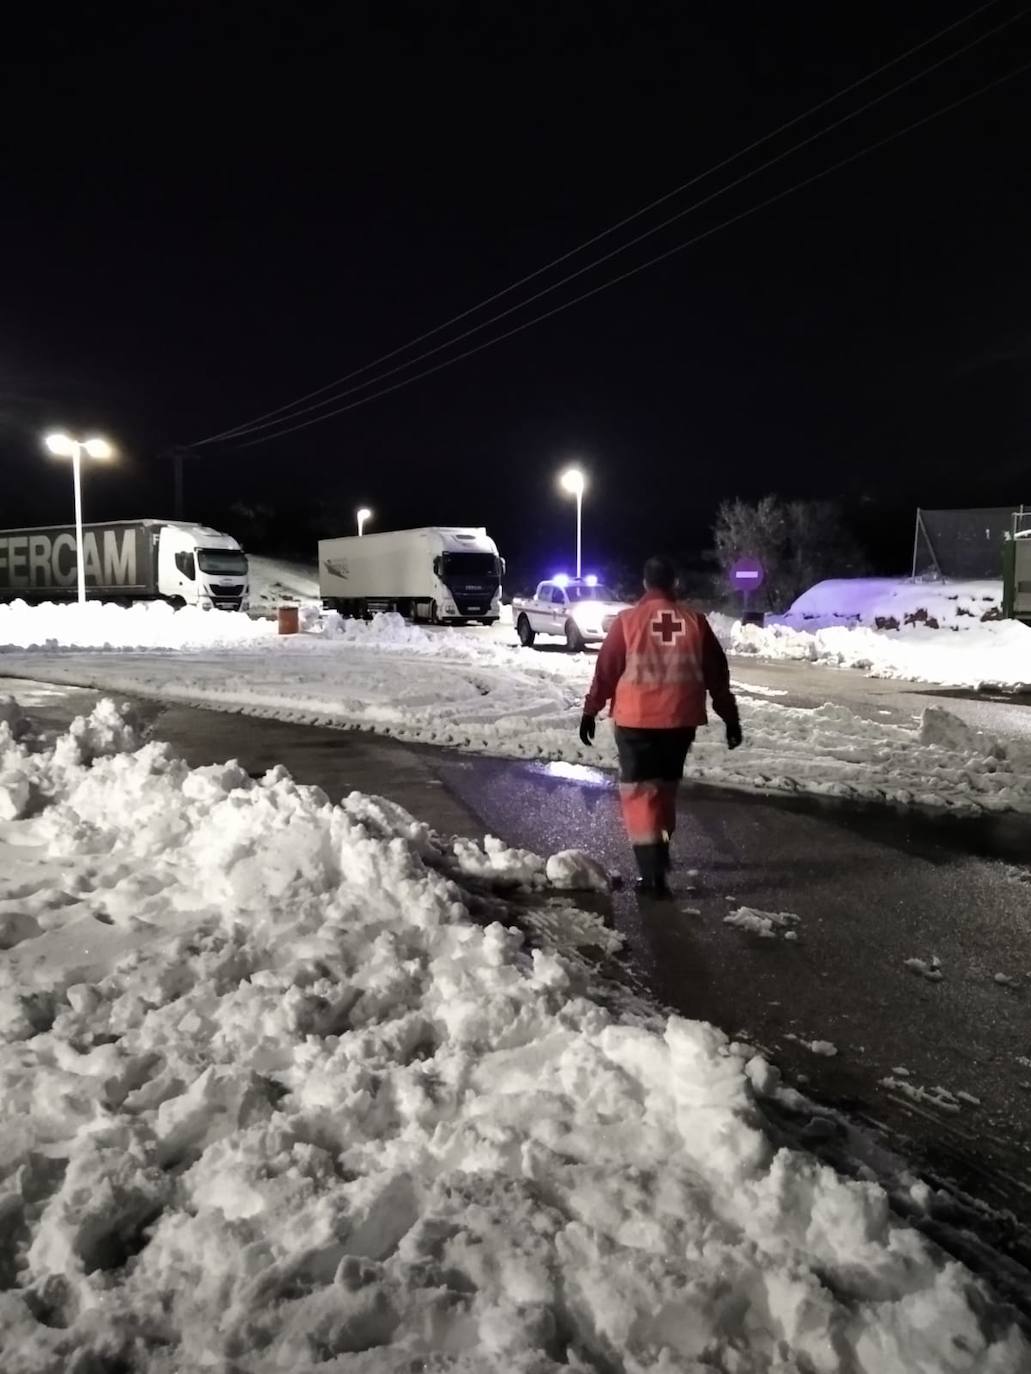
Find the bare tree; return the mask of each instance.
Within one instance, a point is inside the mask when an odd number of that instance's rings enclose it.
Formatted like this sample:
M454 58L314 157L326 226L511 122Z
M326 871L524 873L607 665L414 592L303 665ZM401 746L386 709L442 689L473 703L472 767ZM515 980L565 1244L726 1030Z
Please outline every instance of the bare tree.
M784 610L806 589L826 577L859 575L866 570L865 557L845 525L839 507L830 501L786 501L771 493L754 504L737 499L721 503L714 528L715 557L726 578L737 560L746 556L760 560L766 577L760 594L767 610Z

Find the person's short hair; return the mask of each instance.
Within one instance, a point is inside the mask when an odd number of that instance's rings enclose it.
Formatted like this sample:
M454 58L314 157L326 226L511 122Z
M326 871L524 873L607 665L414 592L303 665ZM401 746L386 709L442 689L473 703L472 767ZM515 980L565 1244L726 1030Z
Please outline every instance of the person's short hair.
M648 559L644 566L643 580L646 588L650 590L659 590L672 593L675 588L677 580L677 570L669 559L662 556L653 556Z

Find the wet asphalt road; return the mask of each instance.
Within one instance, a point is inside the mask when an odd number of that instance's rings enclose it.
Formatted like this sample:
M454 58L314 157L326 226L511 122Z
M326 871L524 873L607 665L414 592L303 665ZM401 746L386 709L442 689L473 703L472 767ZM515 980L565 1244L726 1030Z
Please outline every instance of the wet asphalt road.
M769 798L697 786L684 788L679 808L677 900L669 905L641 904L629 890L615 893L605 914L627 938L627 972L666 1007L708 1021L763 1048L808 1095L842 1110L877 1142L912 1160L921 1171L1014 1216L1021 1225L999 1230L996 1239L1027 1262L1031 1249L1022 1231L1031 1221L1031 823L1013 817L985 822L795 798ZM630 863L611 778L573 765L516 763L415 748L372 736L147 702L156 732L195 765L236 757L253 773L282 762L301 782L317 784L334 797L354 788L389 796L445 832L500 835L506 842L544 851L580 846L625 873ZM4 684L40 720L56 728L93 703L97 692L10 681ZM799 916L798 942L760 939L723 923L736 904ZM943 979L932 983L905 968L906 958L940 959ZM831 1041L838 1054L827 1058L806 1047L813 1040ZM952 1096L946 1104L927 1099L941 1087Z

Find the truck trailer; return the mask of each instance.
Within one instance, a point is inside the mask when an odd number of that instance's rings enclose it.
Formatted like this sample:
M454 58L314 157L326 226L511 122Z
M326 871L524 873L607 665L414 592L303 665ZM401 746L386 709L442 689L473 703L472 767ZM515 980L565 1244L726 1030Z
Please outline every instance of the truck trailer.
M358 619L380 611L395 611L418 623L496 623L500 615L504 561L484 528L452 527L425 528L322 540L318 544L320 592L324 607Z
M247 609L249 594L247 556L233 537L194 523L151 519L139 519L83 525L83 551L87 595L95 599L122 602L163 599L173 604L236 610ZM0 531L0 600L51 601L77 597L77 555L75 525Z

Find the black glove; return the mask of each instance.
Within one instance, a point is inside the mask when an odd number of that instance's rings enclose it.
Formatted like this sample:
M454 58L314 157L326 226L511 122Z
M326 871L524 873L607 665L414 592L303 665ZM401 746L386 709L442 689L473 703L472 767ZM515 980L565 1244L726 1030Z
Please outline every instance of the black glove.
M579 730L579 736L582 744L588 747L592 746L595 737L596 729L596 718L592 715L584 714L581 719Z
M727 746L729 750L734 750L742 744L743 740L743 735L740 720L726 723L726 736Z

